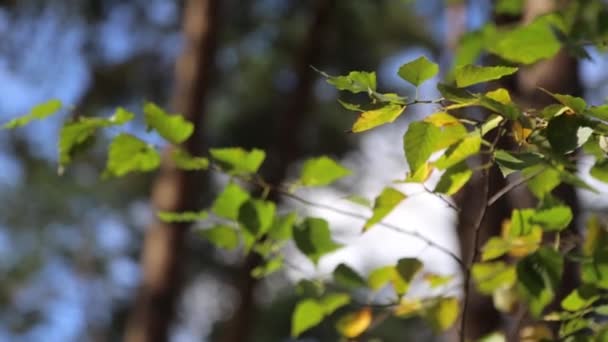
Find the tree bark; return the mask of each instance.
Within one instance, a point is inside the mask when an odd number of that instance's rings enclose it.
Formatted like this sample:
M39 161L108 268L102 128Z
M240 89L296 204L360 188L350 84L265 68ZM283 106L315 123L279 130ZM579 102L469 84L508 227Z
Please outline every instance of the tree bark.
M280 185L286 176L288 168L299 156L298 140L299 136L298 132L313 101L313 90L316 77L310 66L317 64L322 51L324 39L324 34L335 0L316 0L314 4L313 18L300 50L296 52L293 69L297 79L297 84L287 97L289 101L275 112L281 114L278 120L277 131L278 133L275 144L278 157L268 175L268 182L275 186ZM225 342L241 342L252 341L253 321L255 309L255 289L258 283L257 279L251 277L252 270L260 264L262 260L258 254L251 253L246 258L237 277L237 288L239 295L239 303L234 315L228 323L224 339ZM275 201L280 199L276 192L271 192L269 199Z
M182 275L188 227L186 224L171 224L156 221L147 229L142 254L142 271L143 277L140 290L126 328L125 340L131 342L168 341L171 325L182 285ZM174 110L182 114L195 125L194 133L181 147L193 155L201 155L203 144L201 125L209 79L215 52L219 0L188 0L185 5L183 22L184 50L176 63L175 80L172 102ZM183 211L196 209L201 191L202 178L200 173L182 171L177 169L170 158L171 148L167 148L164 152L160 172L153 186L151 200L154 210Z

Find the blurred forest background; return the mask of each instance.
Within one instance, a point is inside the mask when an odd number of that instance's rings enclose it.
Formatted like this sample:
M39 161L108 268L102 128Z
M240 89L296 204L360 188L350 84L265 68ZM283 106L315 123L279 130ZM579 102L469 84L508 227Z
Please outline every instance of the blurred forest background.
M74 115L108 115L119 105L139 114L144 101L151 101L197 120L200 146L228 146L259 147L268 151L269 160L263 171L274 183L280 183L303 158L324 154L339 158L358 172L355 180L340 183L333 192L310 192L319 202L351 193L372 197L386 183L403 176L402 147L390 144L400 140L407 117L395 125L355 137L345 132L355 118L336 102L338 95L310 65L336 76L352 70L378 70L380 88L412 96L413 90L399 80L395 73L401 64L422 54L444 64L450 61L458 36L493 19L493 1L387 0L185 0L6 0L0 1L0 123L28 111L33 105L56 97L71 108L62 113L62 120ZM56 144L61 120L53 118L0 136L0 341L118 341L128 336L136 342L137 320L158 319L156 329L165 329L171 341L288 341L290 316L297 295L292 285L303 275L316 272L307 263L258 282L247 277L256 260L243 260L239 253L220 253L193 232L180 236L174 261L184 278L166 271L160 288L162 305L147 304L140 286L146 266L140 265L147 234L156 229L151 201L158 205L159 175L137 175L115 180L98 180L105 161L104 148L93 147L94 152L78 157L64 176L57 176ZM445 273L456 270L449 261L420 249L413 242L378 231L321 266L321 273L344 259L363 271L406 255L425 253L432 267ZM457 218L433 196L418 196L417 202L402 209L396 221L432 226L425 230L458 251L458 242L452 228ZM607 60L591 49L592 60L575 66L590 103L602 103L608 91L606 80ZM404 328L412 340L429 340L430 333L413 321L387 321L377 334L382 341L403 341ZM205 181L182 194L204 207L222 187L226 179L213 174L204 174ZM307 341L336 341L331 325L321 325ZM334 221L339 237L350 240L358 228L349 230L349 220ZM437 97L433 84L422 87L421 98ZM584 208L601 208L603 204L585 194ZM140 120L129 124L128 129L140 133L146 129ZM194 63L194 67L176 72L176 63ZM151 307L157 311L151 319L144 311ZM160 143L158 138L149 133L149 142ZM410 118L431 112L410 112ZM295 265L303 258L293 254ZM196 32L203 35L197 46Z

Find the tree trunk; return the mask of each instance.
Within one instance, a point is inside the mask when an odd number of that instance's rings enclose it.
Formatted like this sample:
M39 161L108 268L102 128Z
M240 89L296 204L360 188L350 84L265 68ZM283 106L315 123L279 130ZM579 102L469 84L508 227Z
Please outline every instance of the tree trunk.
M276 144L278 159L269 173L268 178L269 183L275 186L280 185L286 176L288 167L299 157L298 138L298 133L301 126L313 100L313 94L314 82L316 77L310 66L317 64L323 48L324 34L335 0L317 0L314 4L314 12L311 24L300 50L296 52L293 68L298 81L292 92L287 97L289 101L275 112L283 114L278 119ZM239 303L234 315L228 323L224 340L226 342L245 342L252 340L253 320L255 309L255 289L258 283L257 279L251 277L252 270L260 264L262 260L259 255L251 253L246 258L237 277L237 288L239 295ZM279 197L273 191L270 195L271 200L278 201Z
M170 329L182 285L182 275L188 227L186 224L171 224L156 221L147 229L142 254L142 284L126 329L125 341L133 342L168 341ZM173 109L182 114L195 125L194 133L181 147L193 155L201 155L203 144L201 124L205 105L205 99L215 50L219 0L189 0L185 3L183 32L185 41L184 50L176 65L173 99ZM153 186L151 199L154 210L181 211L196 210L201 191L202 177L200 173L182 171L177 169L169 157L171 148L164 151L160 172Z

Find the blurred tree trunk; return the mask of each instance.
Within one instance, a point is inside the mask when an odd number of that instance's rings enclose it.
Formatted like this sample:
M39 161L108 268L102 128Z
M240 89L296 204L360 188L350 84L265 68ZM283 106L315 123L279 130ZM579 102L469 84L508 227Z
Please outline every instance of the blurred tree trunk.
M187 224L170 224L156 221L147 229L142 254L142 284L126 329L125 340L130 342L167 341L174 315L182 284L182 275L186 244ZM183 18L184 49L176 64L175 79L172 102L173 110L182 114L195 125L194 134L181 147L193 155L202 155L203 143L201 126L205 104L205 99L216 46L218 0L189 0L185 4ZM151 200L154 210L183 211L196 209L201 192L202 178L201 173L185 172L177 169L169 157L171 148L165 150L160 172L152 188Z
M277 136L275 146L278 157L267 176L269 183L275 186L280 185L286 177L288 168L299 156L298 140L300 128L313 100L314 81L318 77L310 67L318 63L322 51L325 33L333 5L335 0L315 0L311 23L300 49L295 53L293 69L297 82L292 91L286 96L287 103L278 103L277 114L281 116L277 121ZM251 277L252 270L261 264L262 259L257 254L251 253L246 258L236 278L239 301L235 312L228 324L224 338L224 342L244 342L252 340L254 314L256 309L255 302L255 289L258 283L257 279ZM278 194L271 192L269 200L279 201Z

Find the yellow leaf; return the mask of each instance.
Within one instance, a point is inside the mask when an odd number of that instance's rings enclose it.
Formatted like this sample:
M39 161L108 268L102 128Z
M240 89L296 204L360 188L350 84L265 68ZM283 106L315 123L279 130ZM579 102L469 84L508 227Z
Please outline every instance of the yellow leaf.
M360 115L352 127L352 132L356 133L368 130L378 126L392 122L399 117L405 108L405 106L402 106L393 104L389 104L381 108L364 112L360 114Z
M424 121L433 124L434 126L441 127L460 124L459 120L453 116L445 112L438 112L433 114L432 114L424 119Z
M518 298L514 286L503 286L495 290L493 294L493 301L494 307L498 310L502 312L509 313L513 313L517 306L516 306Z
M540 324L536 324L534 325L530 325L523 328L520 332L520 342L538 342L548 340L553 340L553 334L551 330L546 325Z
M512 126L514 139L520 145L527 143L527 139L530 135L532 133L532 129L524 127L519 121L515 121Z
M336 327L340 334L348 338L354 338L360 335L367 330L370 325L372 321L372 313L371 308L366 307L356 312L350 313L342 317L337 323Z
M487 92L486 95L487 97L492 99L503 104L508 104L512 102L511 98L508 91L504 88L500 88L493 91Z

